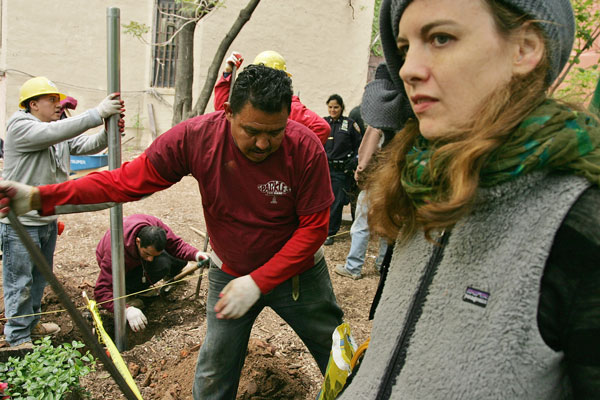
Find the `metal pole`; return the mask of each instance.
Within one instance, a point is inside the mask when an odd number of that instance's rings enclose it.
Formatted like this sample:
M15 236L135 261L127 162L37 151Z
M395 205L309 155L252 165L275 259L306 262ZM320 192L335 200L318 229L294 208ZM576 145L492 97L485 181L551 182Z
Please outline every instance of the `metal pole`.
M228 100L226 101L230 102L231 97L236 77L237 68L234 64L232 67L230 84L230 88L228 98Z
M113 294L116 299L125 295L124 247L123 230L123 216L122 205L118 205L110 209L111 242L113 288ZM120 8L110 7L107 10L107 66L108 94L120 92ZM121 167L121 136L119 130L118 123L120 116L117 114L110 117L107 122L109 150L109 169L112 170ZM119 351L123 351L127 349L126 332L125 302L122 298L114 301L115 344Z
M93 355L102 362L128 400L136 400L137 396L135 395L104 350L92 333L83 317L72 302L60 283L52 271L46 259L41 252L40 248L36 245L12 210L8 214L8 218L13 228L26 248L37 269L44 277L81 332L83 341L90 349Z

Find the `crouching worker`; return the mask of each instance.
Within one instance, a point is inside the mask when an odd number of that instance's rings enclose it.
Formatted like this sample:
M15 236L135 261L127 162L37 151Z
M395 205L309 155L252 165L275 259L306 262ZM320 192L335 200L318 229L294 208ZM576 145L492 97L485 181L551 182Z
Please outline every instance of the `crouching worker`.
M175 277L189 261L199 261L206 258L206 254L198 250L173 233L171 229L159 219L153 216L141 214L136 214L125 218L123 222L125 277L126 294L130 294L139 292L149 288L154 284L164 278ZM111 233L109 228L99 243L96 250L96 256L100 271L94 291L94 298L101 306L114 313L113 294L112 261L111 254ZM147 318L140 309L144 307L142 299L135 297L127 297L126 317L129 325L134 332L142 330L147 326Z
M71 205L114 201L121 202L138 200L151 193L168 188L189 174L197 180L212 250L206 311L207 331L198 358L193 393L194 399L235 399L252 325L264 307L270 307L290 325L308 347L323 374L326 370L335 327L341 323L343 313L336 302L321 245L327 236L329 208L333 201L326 154L320 141L304 126L288 118L292 100L291 80L285 72L261 65L250 65L239 74L232 91L231 101L225 103L224 110L199 116L183 122L158 137L142 155L114 170L95 173L63 184L33 187L14 182L0 181L0 217L12 209L19 214L34 208L44 214L64 213L72 210Z

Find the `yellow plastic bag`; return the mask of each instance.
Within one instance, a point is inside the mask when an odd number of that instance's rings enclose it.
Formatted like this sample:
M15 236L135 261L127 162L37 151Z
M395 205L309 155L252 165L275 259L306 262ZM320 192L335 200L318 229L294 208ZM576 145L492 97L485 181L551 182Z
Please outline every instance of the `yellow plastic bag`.
M357 349L356 344L351 334L351 330L348 323L341 323L335 330L332 336L332 348L322 387L316 400L332 400L336 398L345 385L346 381L352 370L352 361Z

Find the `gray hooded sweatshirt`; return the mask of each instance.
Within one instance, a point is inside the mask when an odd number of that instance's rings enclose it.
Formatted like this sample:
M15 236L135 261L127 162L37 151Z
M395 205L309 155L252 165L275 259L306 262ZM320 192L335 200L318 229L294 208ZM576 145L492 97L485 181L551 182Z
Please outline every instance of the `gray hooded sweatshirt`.
M87 130L101 125L103 121L96 109L91 109L79 115L53 122L42 122L36 117L31 114L21 110L14 113L8 121L6 137L4 145L4 168L2 174L3 179L15 181L34 186L59 183L68 180L70 171L70 155L83 155L97 153L107 147L107 135L105 129L93 135L80 135ZM24 225L39 226L47 224L55 220L56 216L41 217L36 210L18 217ZM0 222L8 224L8 218L3 218Z

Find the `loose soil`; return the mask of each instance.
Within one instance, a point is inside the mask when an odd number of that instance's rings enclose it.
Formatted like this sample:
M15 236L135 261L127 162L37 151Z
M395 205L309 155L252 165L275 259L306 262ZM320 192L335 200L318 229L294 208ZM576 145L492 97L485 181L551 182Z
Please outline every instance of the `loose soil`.
M157 399L166 400L190 399L197 355L205 334L205 300L208 284L205 272L198 299L195 295L198 272L187 280L177 285L166 296L147 299L144 312L150 322L143 332L135 333L127 328L128 350L122 353L145 400ZM281 318L270 309L264 309L253 328L237 397L244 400L315 399L322 382L322 377L314 360L302 342ZM54 261L54 272L76 306L84 306L82 291L86 291L91 298L99 269L95 257L96 245L110 225L109 210L99 212L65 215L59 218L65 225L65 231L59 236ZM337 264L343 264L350 247L350 221L346 217L334 244L325 248L325 255L337 300L344 312L344 320L349 322L356 342L360 344L368 338L371 326L367 315L380 277L374 267L378 241L373 238L369 245L362 279L354 280L337 275L333 271ZM188 176L172 187L140 201L123 205L123 216L139 213L155 215L186 241L201 249L204 240L195 230L205 232L205 228L199 192L195 179ZM57 311L43 316L43 321L58 323L62 331L52 340L56 344L80 340L82 336L61 304L48 286L45 293L42 308L44 312ZM92 399L124 399L118 387L100 363L96 371L83 378L80 383L91 395ZM104 326L110 334L114 333L112 314L102 311ZM123 151L123 160L129 160L138 155L139 151ZM4 303L0 300L0 311L4 312Z

